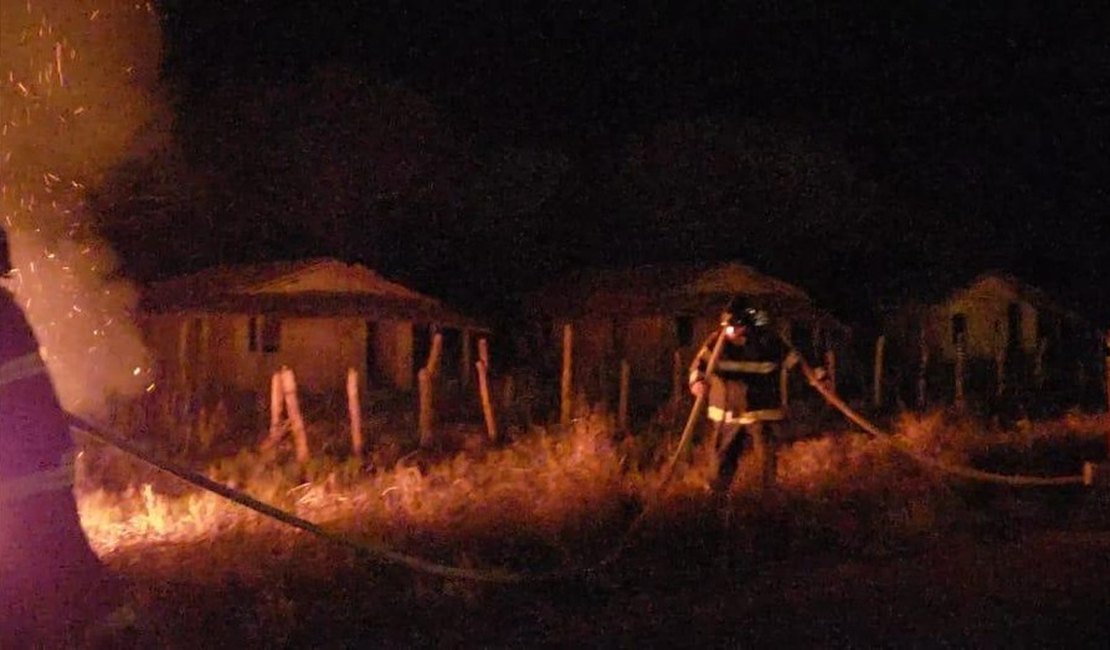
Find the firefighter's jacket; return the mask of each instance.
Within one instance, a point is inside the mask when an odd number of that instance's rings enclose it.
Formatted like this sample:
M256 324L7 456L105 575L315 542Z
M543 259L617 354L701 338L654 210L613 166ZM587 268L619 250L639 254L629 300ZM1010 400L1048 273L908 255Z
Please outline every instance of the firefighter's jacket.
M70 436L66 418L39 352L39 345L22 311L9 292L0 288L0 502L10 502L44 492L68 487L72 482L71 460L74 444Z
M712 333L701 347L689 367L689 383L708 380L709 388L709 418L715 421L728 421L742 424L765 420L782 420L785 416L782 405L781 375L786 354L785 345L765 328L750 328L744 345L725 340L711 378L706 376L707 367L720 332Z

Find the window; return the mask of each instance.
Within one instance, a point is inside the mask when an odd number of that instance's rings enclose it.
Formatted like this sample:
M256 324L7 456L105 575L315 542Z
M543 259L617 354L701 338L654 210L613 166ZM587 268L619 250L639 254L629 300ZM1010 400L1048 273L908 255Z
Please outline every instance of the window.
M966 339L967 331L967 316L962 313L957 313L952 316L952 341L955 345L962 338Z
M273 315L268 317L258 316L249 318L248 329L248 351L253 352L273 353L280 349L281 327L281 320Z

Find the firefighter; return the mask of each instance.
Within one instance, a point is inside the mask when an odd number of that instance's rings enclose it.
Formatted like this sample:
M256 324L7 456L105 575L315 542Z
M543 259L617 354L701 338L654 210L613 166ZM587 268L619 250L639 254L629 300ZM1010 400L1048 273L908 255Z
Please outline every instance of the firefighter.
M691 393L697 397L708 391L708 418L713 426L710 444L714 447L717 458L717 473L713 489L720 494L727 493L737 469L745 440L742 431L749 436L760 466L760 486L765 489L773 486L777 467L776 438L781 437L781 426L786 416L780 391L781 374L798 363L797 353L792 350L788 352L785 345L774 333L767 313L750 305L743 297L734 297L721 315L721 328L709 336L690 365L688 381ZM718 359L711 373L706 371L719 336L726 337Z
M46 647L84 645L90 634L99 635L128 616L123 586L106 568L92 550L80 524L75 498L72 491L74 447L64 413L39 352L39 345L23 313L10 292L0 284L0 647ZM6 233L0 227L0 278L7 279L12 270Z

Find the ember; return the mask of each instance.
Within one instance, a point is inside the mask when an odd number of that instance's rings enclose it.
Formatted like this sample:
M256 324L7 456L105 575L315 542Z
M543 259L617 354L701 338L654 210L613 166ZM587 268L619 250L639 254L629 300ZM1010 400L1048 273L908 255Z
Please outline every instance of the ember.
M156 84L161 43L157 19L149 6L111 0L92 10L86 4L57 0L5 2L0 21L0 58L4 82L0 86L0 159L0 219L9 231L16 270L11 287L32 320L60 395L68 407L94 413L103 411L109 396L134 393L150 383L148 358L131 319L136 292L118 276L116 258L110 246L98 235L96 222L86 207L86 194L117 162L157 145L167 122Z

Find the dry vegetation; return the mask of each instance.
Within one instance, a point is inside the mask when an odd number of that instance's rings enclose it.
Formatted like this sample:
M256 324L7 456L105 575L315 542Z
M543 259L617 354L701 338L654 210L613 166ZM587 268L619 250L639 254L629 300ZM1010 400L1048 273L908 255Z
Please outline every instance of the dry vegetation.
M1104 525L1103 502L1080 489L1023 491L942 479L899 454L887 442L849 431L829 431L792 442L780 453L780 490L769 499L755 499L753 469L743 465L729 500L714 499L706 489L713 457L699 446L659 496L659 464L667 445L648 443L649 436L614 438L608 419L584 417L566 432L536 430L498 448L477 444L483 433L476 428L464 450L435 457L410 454L387 466L339 460L314 460L307 468L246 452L211 463L206 473L213 478L356 540L456 566L507 568L526 577L522 584L507 586L443 579L391 566L268 520L241 507L152 472L127 472L144 478L124 486L109 475L122 470L110 454L86 455L78 469L82 520L97 551L134 580L161 646L345 647L371 639L382 645L528 645L529 634L553 642L598 641L580 609L620 594L673 594L676 586L708 578L742 583L764 566L818 558L877 560L912 555L947 537L969 535L979 539L1008 539L1031 526L1067 524L1096 530ZM895 435L920 452L958 464L996 464L995 469L1077 474L1081 460L1105 459L1105 418L1073 416L1012 432L985 433L974 423L933 412L924 416L903 416L891 425ZM526 576L561 571L567 580L531 582ZM607 558L627 541L625 552L600 570L582 572ZM631 539L625 534L646 503L652 505ZM696 604L698 590L688 584L690 603ZM623 625L637 625L634 614Z

